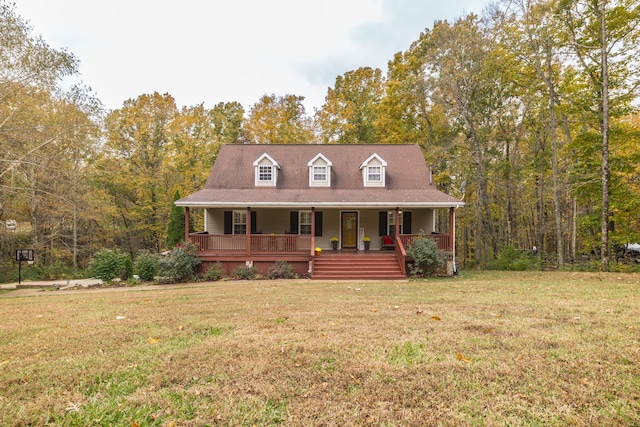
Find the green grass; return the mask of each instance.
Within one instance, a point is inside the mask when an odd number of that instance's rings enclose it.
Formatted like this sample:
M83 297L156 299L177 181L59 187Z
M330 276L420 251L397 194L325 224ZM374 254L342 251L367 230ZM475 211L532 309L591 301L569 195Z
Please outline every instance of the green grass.
M640 425L640 274L475 272L456 277L402 283L286 281L219 282L154 290L47 292L34 297L0 298L0 425L112 426L289 425L561 425Z

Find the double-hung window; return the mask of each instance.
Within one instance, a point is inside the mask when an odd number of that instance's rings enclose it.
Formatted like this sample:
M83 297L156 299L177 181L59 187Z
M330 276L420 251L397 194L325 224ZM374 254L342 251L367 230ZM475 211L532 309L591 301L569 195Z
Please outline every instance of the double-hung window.
M307 235L311 234L311 224L312 212L310 211L300 211L299 214L299 234L307 234Z
M369 182L381 182L382 180L382 170L381 166L368 166L368 178L367 178Z
M272 180L272 166L259 166L259 181L264 182L271 182Z
M247 211L233 211L233 234L247 234Z

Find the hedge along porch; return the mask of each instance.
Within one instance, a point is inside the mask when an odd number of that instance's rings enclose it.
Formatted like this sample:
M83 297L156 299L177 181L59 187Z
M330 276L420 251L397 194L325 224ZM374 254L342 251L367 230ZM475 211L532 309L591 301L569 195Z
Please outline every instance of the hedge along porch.
M199 255L205 264L221 261L228 273L239 265L252 264L263 272L276 261L283 260L293 264L298 274L314 273L315 248L322 248L322 257L364 251L364 237L370 238L370 254L382 252L396 254L399 268L404 269L404 249L414 236L421 232L434 238L441 249L455 253L455 209L464 203L436 190L418 145L365 145L361 146L317 145L260 146L252 145L228 145L222 147L215 165L203 190L175 202L186 209L186 223L185 238L196 244ZM195 208L204 210L204 226L202 232L190 233L190 210ZM332 251L331 238L338 238L338 251Z

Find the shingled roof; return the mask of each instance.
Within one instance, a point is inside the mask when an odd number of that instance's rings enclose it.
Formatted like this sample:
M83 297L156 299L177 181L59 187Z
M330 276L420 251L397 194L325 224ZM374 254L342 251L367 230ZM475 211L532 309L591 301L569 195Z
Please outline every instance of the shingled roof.
M464 203L436 189L431 182L429 169L418 145L380 145L376 144L358 145L251 145L229 144L222 146L210 175L203 189L177 201L176 205L194 207L335 207L343 208L368 207L461 207ZM364 187L360 164L375 153L387 162L385 187ZM278 162L280 168L276 187L256 187L253 162L265 153ZM331 187L309 187L309 162L320 153L332 162Z

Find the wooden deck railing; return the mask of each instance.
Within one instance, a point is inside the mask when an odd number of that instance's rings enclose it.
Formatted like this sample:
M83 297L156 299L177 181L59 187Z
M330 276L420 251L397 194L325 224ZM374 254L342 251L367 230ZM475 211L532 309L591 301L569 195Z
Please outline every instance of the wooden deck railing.
M241 255L250 253L254 255L284 254L285 255L289 254L294 255L310 253L311 245L311 235L292 235L288 234L278 235L274 234L264 235L259 234L250 236L250 248L247 248L247 235L235 235L225 234L226 235L193 233L189 235L192 243L196 245L199 254L218 254Z
M450 234L426 234L422 237L434 239L436 241L438 249L445 251L451 251L452 249L451 238ZM409 235L400 235L400 238L405 248L409 246L418 235L413 234Z

